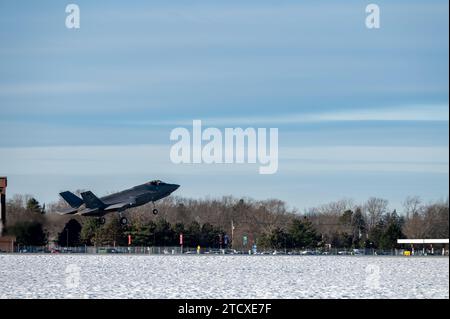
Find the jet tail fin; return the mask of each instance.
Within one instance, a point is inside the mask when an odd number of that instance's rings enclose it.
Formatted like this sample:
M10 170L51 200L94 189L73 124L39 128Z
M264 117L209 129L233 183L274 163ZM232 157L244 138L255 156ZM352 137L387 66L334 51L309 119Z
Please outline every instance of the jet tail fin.
M81 193L82 198L86 205L86 207L91 209L98 208L104 208L106 205L95 195L90 191L85 192Z
M80 207L83 203L83 200L71 192L69 191L64 191L66 192L61 192L60 195L72 208L76 208Z

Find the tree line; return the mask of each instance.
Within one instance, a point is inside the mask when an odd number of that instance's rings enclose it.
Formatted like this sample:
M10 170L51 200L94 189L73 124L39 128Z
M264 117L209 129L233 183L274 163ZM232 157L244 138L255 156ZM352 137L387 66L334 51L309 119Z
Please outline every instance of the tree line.
M127 245L129 236L132 240L131 245L142 246L174 246L179 244L179 235L182 234L185 247L231 247L245 250L255 244L262 249L301 249L358 248L391 249L397 247L397 238L448 238L449 228L449 207L448 200L425 204L417 197L410 197L405 200L401 214L389 208L388 200L373 197L361 204L356 204L351 200L342 200L311 208L301 212L295 209L289 209L283 201L273 199L262 201L257 201L249 198L237 199L229 196L218 199L188 199L176 197L166 198L157 204L161 213L156 217L151 212L152 208L151 204L127 210L124 214L130 222L127 226L121 226L116 214L109 214L106 223L102 226L96 218L70 215L63 216L54 212L58 209L66 206L64 201L48 204L47 208L31 196L17 195L7 201L8 222L6 230L9 234L17 236L17 244L41 246L53 241L61 246L94 245L100 246Z

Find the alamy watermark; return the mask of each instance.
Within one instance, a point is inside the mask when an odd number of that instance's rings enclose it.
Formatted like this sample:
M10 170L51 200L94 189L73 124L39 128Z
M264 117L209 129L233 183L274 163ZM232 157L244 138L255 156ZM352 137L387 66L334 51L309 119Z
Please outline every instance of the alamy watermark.
M272 128L268 129L264 128L226 128L222 131L214 127L209 127L203 130L201 120L193 120L192 133L187 129L182 127L177 127L170 132L170 141L178 141L171 147L170 154L170 158L173 163L178 164L241 164L245 163L254 164L260 163L259 170L259 174L273 174L277 172L278 168L278 128Z
M81 269L78 265L74 264L69 264L65 269L65 275L66 273L65 280L65 284L66 288L71 289L75 289L79 287L80 283L80 273Z
M80 9L78 5L76 4L68 4L65 9L65 12L68 13L68 14L65 21L66 28L71 29L79 29L80 27Z
M368 14L366 17L365 23L367 28L370 29L379 29L380 27L380 7L376 4L370 4L366 6L366 10L365 10Z
M380 272L381 274L380 266L374 264L370 264L366 266L365 271L366 273L365 286L370 289L379 289L380 287L380 281L381 277Z
M365 11L368 15L366 16L365 23L368 29L380 29L380 8L378 4L371 3L366 6ZM78 5L73 3L66 6L65 11L68 15L66 17L65 24L68 29L80 29L80 9Z

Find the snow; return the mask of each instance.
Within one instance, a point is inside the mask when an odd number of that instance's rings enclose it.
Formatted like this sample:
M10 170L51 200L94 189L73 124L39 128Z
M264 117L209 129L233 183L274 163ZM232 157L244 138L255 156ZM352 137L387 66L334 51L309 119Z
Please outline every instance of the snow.
M0 298L431 298L449 298L449 257L328 256L214 256L194 255L190 256L176 255L5 255L0 255Z

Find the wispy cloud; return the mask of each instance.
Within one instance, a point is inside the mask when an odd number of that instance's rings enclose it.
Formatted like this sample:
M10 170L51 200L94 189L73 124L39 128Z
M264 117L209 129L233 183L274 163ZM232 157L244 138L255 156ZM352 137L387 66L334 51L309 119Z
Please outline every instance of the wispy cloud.
M34 83L6 84L0 84L0 96L19 95L30 95L53 94L81 93L100 92L105 92L113 90L113 88L109 86L103 85L98 83L80 82L59 82L49 83L36 82Z
M0 148L0 174L25 174L34 175L39 174L60 175L106 175L161 174L178 174L182 175L211 174L253 175L257 173L257 165L244 164L222 165L176 165L171 163L169 159L169 145L131 145L129 146L95 146ZM288 172L297 174L306 173L341 172L345 171L388 172L410 172L449 173L449 147L351 147L337 146L335 147L290 147L280 148L279 153L280 159L279 170L280 174Z
M274 125L329 122L362 121L438 121L449 122L449 105L426 105L398 106L390 108L359 108L347 110L337 110L330 112L317 112L281 114L283 115L272 114L267 116L245 117L240 116L232 117L217 117L195 118L203 121L205 125L212 125L221 126L228 125L233 126L245 124L248 125L269 124ZM177 125L181 126L192 125L192 119L182 119L180 120L174 119L168 121L164 120L160 121L139 121L125 122L126 124L141 125Z

